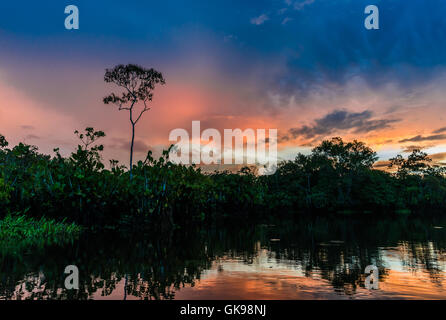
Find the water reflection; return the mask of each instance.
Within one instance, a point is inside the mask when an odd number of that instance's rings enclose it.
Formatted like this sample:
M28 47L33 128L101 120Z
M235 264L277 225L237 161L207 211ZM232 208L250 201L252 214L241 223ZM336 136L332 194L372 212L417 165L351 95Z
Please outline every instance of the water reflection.
M124 236L115 234L97 235L85 235L79 241L66 245L32 248L22 253L13 253L9 250L1 250L0 269L0 299L327 299L372 298L423 298L446 299L446 253L445 220L391 219L378 222L363 219L315 218L296 221L278 221L262 225L234 222L209 228L179 230L157 237L135 234ZM77 265L80 271L80 290L64 290L64 267L71 264ZM364 268L372 263L379 268L380 289L371 291L364 287Z

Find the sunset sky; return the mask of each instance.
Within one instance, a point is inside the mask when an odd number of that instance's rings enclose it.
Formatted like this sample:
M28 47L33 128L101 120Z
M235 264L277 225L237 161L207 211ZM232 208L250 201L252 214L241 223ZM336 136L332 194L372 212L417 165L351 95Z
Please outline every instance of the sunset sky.
M84 0L31 2L18 0L0 2L0 132L13 144L22 141L39 146L41 151L47 153L57 146L65 153L72 151L77 143L72 131L90 126L106 131L104 158L115 158L127 163L130 128L127 114L102 103L102 98L116 88L103 82L104 70L119 64L134 63L162 71L167 85L156 89L151 109L137 126L136 157L141 159L148 149L160 150L168 145L169 132L177 127L191 131L191 121L200 120L202 129L278 128L280 159L293 158L298 151L306 152L322 139L337 136L365 141L376 149L382 161L411 148L424 148L440 162L446 155L446 0L337 0L177 1L88 1ZM364 26L364 8L370 4L378 5L380 15L380 30L366 30ZM80 11L80 30L65 30L65 5L77 5Z

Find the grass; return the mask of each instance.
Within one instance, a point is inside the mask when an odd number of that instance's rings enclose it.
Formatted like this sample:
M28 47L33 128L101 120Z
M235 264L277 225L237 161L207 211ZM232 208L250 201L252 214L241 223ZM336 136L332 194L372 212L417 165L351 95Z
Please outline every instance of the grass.
M74 223L69 224L64 221L60 222L42 217L38 220L24 215L17 214L13 215L9 214L2 220L0 220L0 240L2 249L14 249L14 251L21 251L23 248L69 241L74 239L79 235L82 230L82 228Z

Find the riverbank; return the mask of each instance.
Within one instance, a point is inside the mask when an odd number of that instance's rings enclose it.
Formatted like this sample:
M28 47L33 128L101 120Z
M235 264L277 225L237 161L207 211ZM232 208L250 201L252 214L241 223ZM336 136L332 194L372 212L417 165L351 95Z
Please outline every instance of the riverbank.
M388 171L376 170L373 166L378 159L374 151L361 142L344 142L340 137L324 141L308 155L298 154L294 160L280 162L272 175L259 175L251 168L242 168L238 173L224 172L203 173L200 168L172 163L168 158L173 149L166 150L159 159L154 159L150 150L144 160L133 166L131 175L126 167L112 160L107 170L101 156L103 145L81 145L69 156L64 158L56 148L54 156L39 153L37 147L21 143L9 150L6 140L2 137L0 147L0 199L3 204L0 208L0 219L10 212L28 212L30 218L41 219L65 220L92 229L110 228L118 229L122 226L151 226L158 230L160 226L176 226L180 227L212 221L221 217L248 217L258 221L279 212L286 212L297 217L304 211L312 214L333 213L375 215L378 219L385 213L410 214L414 212L446 212L446 181L444 167L430 166L428 155L416 149L407 159L400 156L390 159ZM106 134L87 127L87 132L102 138Z

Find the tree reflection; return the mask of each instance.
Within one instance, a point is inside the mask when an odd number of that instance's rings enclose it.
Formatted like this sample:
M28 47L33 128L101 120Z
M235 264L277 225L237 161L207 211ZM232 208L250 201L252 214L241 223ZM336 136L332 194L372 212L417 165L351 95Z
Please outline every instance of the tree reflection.
M428 222L414 219L388 220L378 222L362 219L305 218L298 221L274 221L274 225L255 225L238 221L207 228L191 228L164 233L157 237L140 234L128 235L112 233L97 235L85 235L79 240L72 243L35 248L13 254L14 250L6 250L0 257L0 299L91 299L98 296L122 299L126 296L141 299L174 299L177 291L186 286L194 286L204 272L212 267L214 262L235 259L245 264L254 264L261 251L267 250L268 259L273 260L278 264L300 268L306 277L320 278L328 281L336 292L351 295L364 285L364 270L367 265L373 264L379 267L381 281L385 281L389 271L385 255L390 251L394 252L403 267L414 272L427 272L433 284L441 286L444 275L446 239L443 231L431 227L443 222ZM71 264L78 266L80 273L80 290L66 290L64 286L64 267Z

